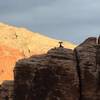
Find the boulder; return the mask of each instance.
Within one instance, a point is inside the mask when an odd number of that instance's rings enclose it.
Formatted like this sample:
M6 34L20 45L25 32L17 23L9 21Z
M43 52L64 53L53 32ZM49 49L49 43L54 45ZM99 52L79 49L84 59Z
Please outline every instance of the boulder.
M89 37L91 38L86 39L83 43L78 46L73 50L64 48L61 44L63 43L61 41L60 43L60 47L50 49L46 54L39 55L30 57L30 58L19 60L16 64L14 71L14 100L100 100L100 36L98 39L94 37Z
M76 65L75 56L72 50L70 49L66 49L62 47L57 47L59 48L54 48L48 51L48 53L44 55L34 56L28 59L24 59L19 61L16 63L15 72L15 96L14 100L78 100L79 96L79 81L77 73Z

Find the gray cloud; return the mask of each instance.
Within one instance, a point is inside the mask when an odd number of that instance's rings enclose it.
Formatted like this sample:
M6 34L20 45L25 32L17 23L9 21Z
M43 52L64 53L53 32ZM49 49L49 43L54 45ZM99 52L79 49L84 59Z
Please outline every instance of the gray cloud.
M19 26L27 27L33 31L44 33L46 35L56 38L65 40L69 40L73 42L78 43L85 39L88 36L95 36L99 35L100 30L99 25L100 27L100 0L0 0L0 21L5 22Z
M9 13L18 13L24 11L22 12L29 10L31 10L32 7L35 7L33 8L37 7L41 7L42 6L51 4L53 1L56 1L54 0L0 0L0 12L8 14Z

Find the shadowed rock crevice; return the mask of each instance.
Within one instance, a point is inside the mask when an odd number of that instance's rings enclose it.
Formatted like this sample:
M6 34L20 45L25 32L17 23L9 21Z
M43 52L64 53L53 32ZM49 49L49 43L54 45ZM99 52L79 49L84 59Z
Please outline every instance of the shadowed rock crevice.
M100 57L99 54L100 56L99 48L100 50L99 41L99 37L98 39L94 37L93 37L86 39L84 42L77 47L76 47L74 51L75 51L76 57L77 66L78 70L77 68L79 74L77 75L79 75L80 91L80 96L79 100L99 100L100 98L99 80L99 71L100 63L99 65L100 61Z
M82 100L82 87L81 89L82 85L81 78L81 73L79 63L79 57L76 49L74 49L74 51L77 63L76 67L78 75L79 81L79 99L77 100Z

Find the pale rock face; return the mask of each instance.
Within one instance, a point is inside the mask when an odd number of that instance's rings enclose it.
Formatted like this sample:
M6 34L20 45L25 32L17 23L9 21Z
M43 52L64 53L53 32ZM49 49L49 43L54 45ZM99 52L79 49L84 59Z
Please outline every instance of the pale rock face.
M44 36L38 33L32 32L24 28L16 28L16 27L4 24L1 23L0 26L0 43L2 43L10 47L14 48L19 49L19 50L24 52L25 56L29 56L32 54L30 53L37 55L35 54L39 54L46 53L49 49L58 45L59 40L57 40L50 38L46 36ZM76 45L73 44L69 42L65 42L63 43L65 47L73 49Z
M56 40L42 35L41 34L32 32L24 28L19 28L9 25L1 23L0 24L0 74L1 78L0 76L0 81L7 80L13 80L13 69L17 60L24 58L29 57L33 55L43 54L47 52L49 49L58 45L58 41L60 40ZM73 44L69 42L64 42L64 45L69 48L73 49L76 45Z

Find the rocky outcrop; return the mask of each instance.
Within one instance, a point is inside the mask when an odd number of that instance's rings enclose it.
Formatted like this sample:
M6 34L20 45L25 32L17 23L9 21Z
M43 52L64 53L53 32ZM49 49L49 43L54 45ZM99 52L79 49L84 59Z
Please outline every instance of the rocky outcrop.
M19 60L21 61L17 62L15 70L15 99L13 100L78 100L79 96L79 81L77 73L76 68L75 56L72 50L63 48L64 47L60 47L58 48L50 49L46 55L42 55L37 57L33 57L29 59Z
M15 96L14 100L61 100L100 100L100 36L98 39L94 37L91 37L86 40L81 44L73 50L64 48L60 43L60 47L49 50L47 54L36 56L34 56L28 59L24 59L17 62L16 65L14 72L15 72L15 79L14 83L15 87Z

